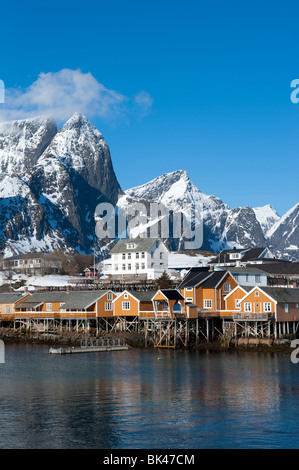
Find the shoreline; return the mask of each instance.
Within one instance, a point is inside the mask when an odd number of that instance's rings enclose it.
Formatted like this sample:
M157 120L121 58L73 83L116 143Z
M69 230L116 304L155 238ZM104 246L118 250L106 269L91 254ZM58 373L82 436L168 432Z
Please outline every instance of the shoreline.
M51 333L45 334L29 332L30 333L15 331L10 328L2 328L0 330L0 339L5 343L33 344L68 347L73 346L80 346L82 341L89 338L114 338L125 339L130 348L147 349L156 349L153 344L149 344L145 345L145 337L143 334L131 332L112 332L101 331L98 336L92 335L87 336L81 333L69 333L55 334ZM176 350L195 351L224 352L238 351L247 352L265 352L290 354L295 349L291 347L291 340L281 340L275 343L274 341L260 342L249 337L248 340L244 340L239 344L234 344L234 341L229 344L225 343L218 340L209 342L203 341L198 344L193 343L186 346L177 347Z

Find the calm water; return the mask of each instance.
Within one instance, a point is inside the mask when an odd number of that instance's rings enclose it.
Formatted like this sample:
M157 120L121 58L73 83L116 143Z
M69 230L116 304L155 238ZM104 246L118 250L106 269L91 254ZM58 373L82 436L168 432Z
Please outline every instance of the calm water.
M73 355L49 355L47 346L17 345L6 344L5 364L0 364L0 448L47 449L56 448L139 449L272 448L299 448L299 364L292 364L288 355L248 353L215 353L162 350L135 350L116 352Z

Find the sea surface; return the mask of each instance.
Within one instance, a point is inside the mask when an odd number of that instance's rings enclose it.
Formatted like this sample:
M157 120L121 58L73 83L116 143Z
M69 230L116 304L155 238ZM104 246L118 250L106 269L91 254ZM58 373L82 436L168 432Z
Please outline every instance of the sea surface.
M288 354L248 352L197 352L149 349L66 355L50 355L48 345L5 344L5 363L0 365L0 449L248 449L273 448L294 449L299 448L299 364L293 364Z

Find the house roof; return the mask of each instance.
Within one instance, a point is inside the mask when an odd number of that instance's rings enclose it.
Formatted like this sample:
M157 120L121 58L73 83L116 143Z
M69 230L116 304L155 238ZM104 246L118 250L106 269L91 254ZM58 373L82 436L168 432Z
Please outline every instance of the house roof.
M180 293L180 292L175 289L160 289L160 292L169 300L184 300L184 298Z
M244 255L241 260L243 262L258 258L259 258L266 249L266 247L259 247L255 248L252 248L247 251Z
M151 302L152 299L156 292L157 291L152 291L149 290L145 291L129 291L127 292L136 298L140 301L149 302Z
M208 271L202 271L204 270L199 271L196 269L192 268L186 275L182 281L179 285L180 290L181 289L187 287L195 287L200 284L203 280L212 275L212 272Z
M298 275L299 278L299 262L291 262L285 261L287 262L273 263L263 264L259 265L259 269L263 271L265 271L270 274L285 275L289 274L292 275Z
M244 262L255 259L259 259L262 254L266 249L266 247L256 247L254 248L230 249L222 250L216 258L208 263L211 264L215 264L222 263L239 261ZM244 253L242 257L237 260L231 259L229 258L229 254L233 254L231 253Z
M26 299L18 305L18 308L27 308L27 303L32 303L36 305L47 302L51 303L52 302L63 302L67 300L67 296L71 294L64 292L40 292L38 293L33 293L26 301Z
M23 297L24 297L24 293L0 293L0 304L16 303L18 301ZM27 293L26 295L28 295Z
M260 270L259 267L248 266L244 267L240 266L240 267L235 266L233 267L227 267L227 270L232 274L262 274L266 275L268 273L264 270Z
M142 238L138 237L140 238L124 239L120 239L114 247L110 250L110 254L113 254L129 252L147 252L157 240L160 240L157 238ZM133 248L127 248L127 243L135 243L137 247Z
M299 303L299 288L290 288L268 287L260 287L261 290L278 302L287 303Z
M228 271L214 271L211 276L206 279L203 284L203 288L215 288L219 283L228 273Z
M73 291L69 293L67 298L64 304L59 307L60 310L79 310L84 309L88 307L95 302L109 291L107 290L97 290L95 291L79 291L77 292Z

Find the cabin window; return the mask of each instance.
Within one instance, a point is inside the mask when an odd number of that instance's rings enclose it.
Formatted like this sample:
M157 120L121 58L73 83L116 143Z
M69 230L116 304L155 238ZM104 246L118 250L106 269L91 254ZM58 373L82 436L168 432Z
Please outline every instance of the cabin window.
M255 294L256 297L259 297L259 291L256 291Z
M128 264L128 270L131 270L131 264Z
M139 259L139 254L140 253L136 252L136 259Z
M125 253L122 254L122 259L124 260L126 257Z
M261 276L259 275L255 275L255 282L260 283L261 281Z
M230 292L231 288L231 284L229 283L225 283L224 286L224 292Z
M289 304L286 303L284 307L284 309L285 313L289 313Z
M269 302L264 302L264 311L266 312L270 312L271 310L271 303Z
M124 294L124 298L127 299L128 298L128 294Z
M10 306L6 306L6 314L10 314Z
M205 299L204 302L204 308L212 308L212 300L210 299Z
M244 308L245 312L251 312L252 308L252 304L249 302L245 302L244 304Z
M236 299L235 302L235 308L239 309L240 307L240 299Z
M105 302L105 311L111 311L112 309L112 302Z
M122 309L125 310L130 310L130 301L126 301L122 302Z
M141 266L142 269L145 269L145 263L142 263Z
M160 252L160 259L163 259L163 252Z
M122 270L125 270L126 269L126 265L124 263L122 266Z
M187 297L186 300L186 302L193 302L193 298L191 297Z
M145 252L142 252L141 254L141 258L145 258Z
M131 259L131 253L128 253L128 259Z
M52 309L52 303L47 303L46 305L46 309L47 311L51 311Z
M239 278L239 276L240 275L236 274L235 273L234 278L237 282Z
M107 300L109 301L113 300L113 296L112 293L108 293L107 296Z

